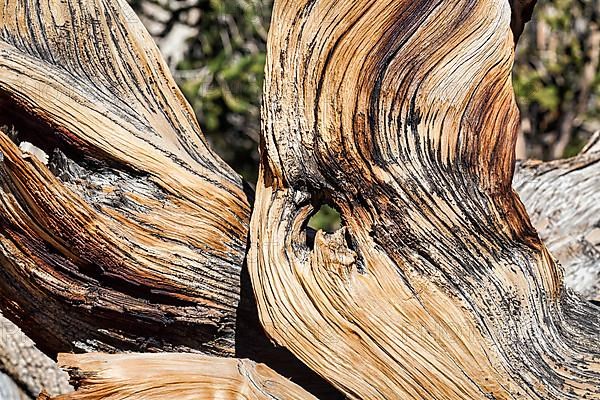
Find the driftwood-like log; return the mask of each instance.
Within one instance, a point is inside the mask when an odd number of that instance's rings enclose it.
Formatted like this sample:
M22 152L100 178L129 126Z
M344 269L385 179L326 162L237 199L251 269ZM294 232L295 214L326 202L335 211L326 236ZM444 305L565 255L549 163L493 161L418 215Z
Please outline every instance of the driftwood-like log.
M568 159L548 162L528 161L520 164L515 175L514 186L523 201L535 227L553 255L559 260L565 271L565 284L580 293L589 300L600 302L600 133L597 133L582 152L578 156Z
M249 361L188 354L153 354L107 355L94 353L83 355L60 355L59 364L69 367L74 385L80 389L73 393L52 398L56 400L74 400L159 399L196 400L200 399L279 400L317 400L301 388L288 380L279 376L267 366Z
M519 199L511 187L519 116L511 83L514 44L509 1L400 1L276 0L269 42L264 95L262 164L251 225L250 271L262 321L270 335L351 398L454 399L567 399L600 397L600 320L598 309L564 288L561 270L535 232ZM306 223L323 202L339 209L345 227L331 235L319 232L313 242L306 239Z
M0 134L0 263L0 307L46 352L81 350L145 350L198 351L219 355L234 354L234 334L250 207L240 178L206 146L192 110L176 86L150 36L125 1L97 1L11 0L0 5L0 121L11 129Z

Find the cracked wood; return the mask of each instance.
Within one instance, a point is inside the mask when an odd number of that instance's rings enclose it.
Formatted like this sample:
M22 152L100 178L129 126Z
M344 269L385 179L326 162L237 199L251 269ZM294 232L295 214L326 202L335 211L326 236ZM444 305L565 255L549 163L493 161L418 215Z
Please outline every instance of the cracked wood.
M535 232L523 205L511 187L518 116L511 80L515 37L532 2L513 2L515 14L506 0L400 1L276 0L269 42L264 95L262 161L251 228L250 271L263 325L271 336L351 398L456 399L567 399L600 397L599 310L564 288L562 272ZM318 234L313 247L306 244L305 223L324 201L340 210L345 231L331 235Z

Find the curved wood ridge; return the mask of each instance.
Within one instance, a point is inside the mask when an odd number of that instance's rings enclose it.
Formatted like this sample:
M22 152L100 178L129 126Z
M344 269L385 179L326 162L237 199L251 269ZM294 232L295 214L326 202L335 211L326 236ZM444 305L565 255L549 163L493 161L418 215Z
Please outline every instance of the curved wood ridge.
M262 166L251 225L250 271L263 325L276 342L286 347L352 399L565 399L600 398L600 312L563 287L562 272L538 237L520 201L511 188L518 117L511 81L514 46L509 2L504 0L392 0L358 1L325 0L275 0L264 94ZM324 201L340 210L345 227L333 234L317 233L313 244L306 241L305 223Z
M251 361L186 354L162 354L105 355L101 354L72 355L60 354L59 363L70 368L74 383L80 389L76 392L52 398L55 400L98 399L108 400L125 399L159 399L196 400L200 399L247 400L317 400L297 385L280 376L263 364L257 364Z
M239 275L244 258L250 209L241 179L207 147L190 106L177 88L152 39L124 0L65 1L9 0L0 4L0 76L1 122L9 127L0 135L0 217L0 307L47 352L79 350L143 350L200 351L221 355L232 355L236 309L239 298ZM39 326L53 326L46 331Z
M558 259L565 270L565 284L583 295L587 299L600 302L600 132L598 132L582 152L578 156L568 159L548 162L528 161L521 164L515 176L514 185L525 205L533 223L551 252Z

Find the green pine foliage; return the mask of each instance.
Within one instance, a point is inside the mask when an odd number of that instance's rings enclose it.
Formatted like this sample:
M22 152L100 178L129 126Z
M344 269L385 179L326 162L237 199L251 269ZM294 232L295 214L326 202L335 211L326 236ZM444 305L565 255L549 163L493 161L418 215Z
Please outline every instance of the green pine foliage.
M600 73L598 55L600 44L600 0L539 0L534 12L534 19L527 26L518 47L514 71L514 85L517 98L525 124L523 125L529 146L530 156L545 159L557 157L567 157L577 154L591 134L600 128ZM553 151L563 134L566 146L561 154L554 154Z
M258 156L257 152L260 129L260 106L265 60L265 46L270 16L271 4L257 0L241 0L223 1L209 0L196 3L202 12L199 24L200 35L192 41L186 59L178 65L176 75L183 92L195 110L202 128L208 139L222 157L249 181L256 181L257 176Z

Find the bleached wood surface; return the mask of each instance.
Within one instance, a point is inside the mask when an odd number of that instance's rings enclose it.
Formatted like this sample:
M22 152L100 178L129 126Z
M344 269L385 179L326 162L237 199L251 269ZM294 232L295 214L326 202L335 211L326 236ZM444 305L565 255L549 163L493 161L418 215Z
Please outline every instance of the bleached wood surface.
M519 165L515 176L514 185L526 207L537 230L552 254L558 259L565 271L565 282L567 286L577 291L590 300L600 301L600 133L597 133L579 156L568 159L548 162L528 161Z

